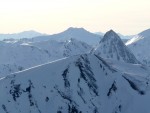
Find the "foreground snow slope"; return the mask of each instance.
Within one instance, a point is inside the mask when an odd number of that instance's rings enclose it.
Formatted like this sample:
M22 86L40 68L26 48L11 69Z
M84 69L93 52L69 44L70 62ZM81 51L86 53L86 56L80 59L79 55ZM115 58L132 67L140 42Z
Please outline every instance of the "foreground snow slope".
M111 59L118 61L130 63L134 63L135 64L139 63L139 62L135 57L133 54L125 45L117 34L118 33L116 33L112 30L111 30L107 32L102 39L99 44L92 52L93 53L99 55L101 57Z
M139 61L146 65L150 66L150 51L149 53L150 47L150 29L149 29L147 30L146 30L140 33L127 42L126 44L131 50Z
M115 70L109 65L101 58L97 56L93 55L86 55L81 55L75 56L54 62L50 63L26 70L22 72L13 74L0 80L0 107L0 113L149 113L150 111L149 106L150 102L149 97L150 97L149 86L149 77L138 77L131 75L127 74L123 74Z

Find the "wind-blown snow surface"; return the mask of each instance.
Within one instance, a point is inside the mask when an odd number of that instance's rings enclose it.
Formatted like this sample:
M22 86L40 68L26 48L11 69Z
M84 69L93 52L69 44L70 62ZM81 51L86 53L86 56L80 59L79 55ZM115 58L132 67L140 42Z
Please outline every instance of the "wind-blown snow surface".
M70 40L64 42L52 41L47 41L32 43L25 43L20 41L14 42L9 42L9 44L6 40L6 42L1 41L0 44L0 76L3 76L14 72L23 70L33 66L39 65L45 63L62 58L79 54L88 53L91 49L91 48L88 44L78 41L74 39L70 39Z
M13 74L0 80L0 101L0 113L149 113L150 111L149 106L150 102L149 97L150 97L149 86L149 79L145 77L138 77L120 73L115 70L110 66L101 58L97 56L93 55L80 55L64 59L56 62L50 63L34 68L18 73Z
M99 44L93 51L93 53L98 55L104 58L112 59L114 60L130 63L135 63L133 64L139 63L138 61L133 54L125 45L117 34L112 30L111 30L107 32L102 39Z
M146 30L140 33L127 42L126 44L131 50L139 61L143 62L142 63L147 65L150 66L150 51L149 53L150 47L150 29L149 29L147 30Z
M43 36L35 37L31 40L35 42L40 41L54 40L58 41L62 41L72 39L70 38L74 39L84 42L90 45L94 46L99 43L99 42L101 38L102 37L93 33L91 33L83 28L75 28L71 27L69 28L63 32L57 34L45 36Z

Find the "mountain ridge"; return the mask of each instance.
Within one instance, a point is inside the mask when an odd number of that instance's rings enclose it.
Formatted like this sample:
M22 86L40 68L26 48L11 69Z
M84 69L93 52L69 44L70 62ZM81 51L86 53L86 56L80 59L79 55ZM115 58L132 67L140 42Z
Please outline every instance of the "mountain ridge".
M149 113L149 108L148 103L145 105L142 104L148 99L149 95L148 91L144 88L150 87L146 85L146 78L138 78L135 76L124 74L118 72L108 65L103 59L98 56L86 54L75 56L55 62L30 69L19 73L15 73L11 75L0 80L0 91L2 91L0 97L0 112L3 113L9 112L10 113L17 113L15 112L25 113L29 112L36 113L46 113L50 112L57 113L74 113L72 112L81 113L90 112L102 113L100 112L107 113L114 112L123 113L125 112L128 113L134 112L139 113L146 111L143 113Z

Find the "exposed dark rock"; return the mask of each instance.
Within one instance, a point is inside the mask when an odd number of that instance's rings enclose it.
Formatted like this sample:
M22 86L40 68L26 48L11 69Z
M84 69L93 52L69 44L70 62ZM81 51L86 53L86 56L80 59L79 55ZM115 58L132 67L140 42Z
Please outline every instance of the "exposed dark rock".
M94 77L94 72L93 74L92 70L90 66L90 61L89 63L88 59L86 55L83 56L85 57L81 56L76 63L76 66L79 68L80 72L80 76L83 80L84 79L88 86L90 90L92 90L95 95L98 96L98 88L96 84L96 79Z
M111 86L111 87L108 92L107 94L108 98L112 93L112 92L116 92L117 88L116 86L116 82L114 81L112 85Z
M64 80L64 85L65 87L69 87L70 85L70 83L68 79L67 75L69 72L69 68L68 68L64 70L62 75Z
M124 76L123 76L125 80L127 80L132 89L133 89L139 93L139 94L144 95L146 93L144 91L140 90L136 84L135 83Z
M3 109L5 113L9 113L7 110L5 105L3 103L2 108Z

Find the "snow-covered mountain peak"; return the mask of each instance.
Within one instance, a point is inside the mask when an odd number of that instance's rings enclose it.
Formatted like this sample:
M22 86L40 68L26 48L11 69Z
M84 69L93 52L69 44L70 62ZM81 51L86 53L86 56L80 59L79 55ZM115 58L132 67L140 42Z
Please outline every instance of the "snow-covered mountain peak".
M79 32L83 31L81 32L86 31L86 32L88 31L83 28L71 27L70 27L64 32L70 32L81 31Z
M139 63L136 59L134 55L132 53L125 45L120 38L117 33L116 33L112 30L109 31L105 34L103 38L100 42L98 46L95 48L94 53L95 54L96 54L104 58L112 59L125 62L130 63Z
M57 34L50 35L46 36L35 37L32 39L34 42L43 41L52 40L63 41L71 39L71 38L76 39L78 40L86 43L93 46L93 45L95 46L100 41L101 37L101 36L95 34L88 31L83 28L75 28L71 27L66 30Z
M63 35L67 35L65 36L69 39L76 39L80 41L81 40L82 42L82 39L87 39L88 41L88 37L93 38L94 41L94 37L92 36L96 35L94 36L99 36L88 31L83 28L69 27L68 29L62 32Z
M119 41L119 43L123 43L122 42L120 38L117 33L112 30L111 30L107 32L106 33L102 39L101 42L112 41Z

